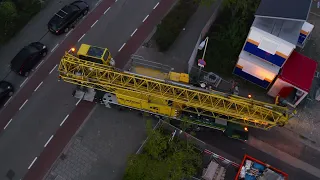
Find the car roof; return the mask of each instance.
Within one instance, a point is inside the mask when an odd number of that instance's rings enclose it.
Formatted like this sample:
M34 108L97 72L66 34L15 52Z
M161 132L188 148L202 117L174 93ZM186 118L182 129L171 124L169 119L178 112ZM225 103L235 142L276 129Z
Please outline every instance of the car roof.
M65 6L61 9L53 16L49 22L51 24L59 25L64 22L64 17L65 19L68 15L68 14L73 12L80 9L78 8L80 7L73 5L67 5Z
M11 62L12 68L16 69L20 69L20 68L22 65L26 60L28 58L33 54L38 52L40 51L35 48L35 47L28 45L30 46L26 46L18 52L18 54L13 58Z

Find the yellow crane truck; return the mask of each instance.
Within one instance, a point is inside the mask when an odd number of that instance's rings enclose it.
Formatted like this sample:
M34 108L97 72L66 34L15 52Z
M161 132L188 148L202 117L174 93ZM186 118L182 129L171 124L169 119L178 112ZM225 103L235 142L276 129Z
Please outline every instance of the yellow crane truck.
M136 109L160 116L189 122L198 125L220 130L230 137L243 140L248 140L248 127L258 128L266 130L276 126L284 126L293 115L287 108L235 95L197 87L189 83L189 75L184 73L171 72L163 73L158 70L137 66L128 71L118 69L114 68L115 62L107 48L103 48L82 44L77 53L73 50L65 53L59 65L59 79L77 85L77 89L73 95L84 100L99 102L108 107L115 105Z

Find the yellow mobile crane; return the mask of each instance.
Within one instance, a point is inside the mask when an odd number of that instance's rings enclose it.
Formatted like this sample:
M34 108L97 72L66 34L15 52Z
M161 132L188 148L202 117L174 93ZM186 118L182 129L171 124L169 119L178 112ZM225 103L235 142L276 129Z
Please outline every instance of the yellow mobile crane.
M114 68L114 62L108 50L100 48L109 53L104 63L84 57L80 46L80 51L75 55L67 51L63 57L59 65L59 78L66 82L75 84L81 87L86 87L86 92L94 92L94 95L90 97L81 96L80 98L92 101L98 97L99 101L107 106L111 104L115 104L140 110L179 120L187 121L199 125L213 128L225 131L229 137L247 140L247 135L248 127L258 128L267 130L275 126L282 126L286 124L291 116L291 114L287 108L251 99L211 90L196 87L188 83L188 74L170 72L167 79L156 78ZM90 45L82 45L87 47Z

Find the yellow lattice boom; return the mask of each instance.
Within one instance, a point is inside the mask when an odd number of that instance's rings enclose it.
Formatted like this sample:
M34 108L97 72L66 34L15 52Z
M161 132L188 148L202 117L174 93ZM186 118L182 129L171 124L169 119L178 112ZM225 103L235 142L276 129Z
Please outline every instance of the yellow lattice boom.
M148 77L116 69L110 66L105 65L82 60L70 54L66 53L63 57L59 66L60 78L67 82L112 93L123 91L127 95L131 93L138 94L145 96L149 96L170 102L172 102L177 110L195 113L199 115L207 116L216 118L218 117L234 123L240 124L257 128L268 129L275 126L281 126L287 123L289 118L289 113L287 108L251 99L227 94L216 91L202 89L190 85L177 83L175 82Z

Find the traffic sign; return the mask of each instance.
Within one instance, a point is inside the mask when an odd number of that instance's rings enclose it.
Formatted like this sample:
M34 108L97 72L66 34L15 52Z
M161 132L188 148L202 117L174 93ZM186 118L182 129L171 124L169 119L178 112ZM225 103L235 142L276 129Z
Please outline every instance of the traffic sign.
M205 60L203 59L199 59L198 62L198 66L202 67L203 69L206 64Z

